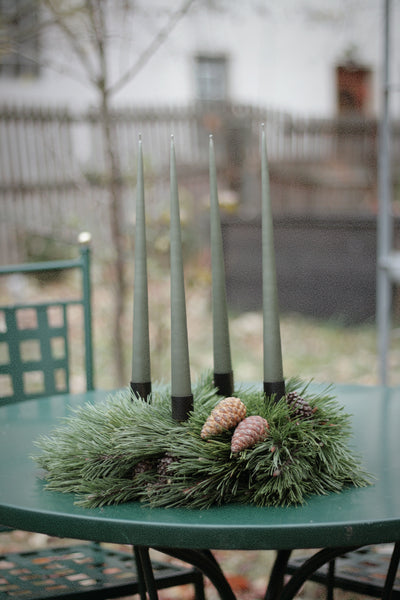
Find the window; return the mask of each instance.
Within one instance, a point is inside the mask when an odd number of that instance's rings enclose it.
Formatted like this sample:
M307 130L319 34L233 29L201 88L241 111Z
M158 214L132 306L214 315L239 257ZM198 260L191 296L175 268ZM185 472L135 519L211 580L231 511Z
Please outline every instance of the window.
M225 56L207 56L201 55L196 57L196 86L197 98L203 101L223 101L227 99L227 60Z
M33 76L38 76L39 72L39 36L38 27L39 23L37 2L30 0L0 0L0 76L6 77Z

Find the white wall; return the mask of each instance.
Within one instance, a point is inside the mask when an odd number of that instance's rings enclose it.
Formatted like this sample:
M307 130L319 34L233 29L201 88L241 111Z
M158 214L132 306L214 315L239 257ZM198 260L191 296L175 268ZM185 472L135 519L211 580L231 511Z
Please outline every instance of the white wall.
M187 103L195 99L195 88L193 58L196 53L224 53L230 58L229 89L232 101L255 103L280 110L309 115L334 116L336 108L334 70L335 65L342 60L350 47L354 47L357 58L365 65L372 69L374 90L371 110L375 115L379 109L380 93L380 73L382 61L382 44L383 0L232 0L226 4L228 9L221 12L203 8L207 3L198 1L144 68L131 83L115 96L115 103L121 105ZM94 103L97 97L89 86L53 69L44 69L39 80L0 80L0 102L68 105L80 109ZM132 20L115 18L113 34L118 42L112 60L112 70L122 72L145 46L166 17L163 12L156 19L150 9L142 15L133 15ZM45 42L46 52L67 68L75 66L76 61L69 55L58 39L51 36ZM393 0L393 24L395 39L393 54L393 76L400 72L397 48L400 37L400 2ZM168 0L141 0L143 6L148 7L165 2L170 7ZM393 100L394 109L400 113L400 101Z
M231 80L231 96L239 101L259 103L292 112L333 115L336 108L334 69L337 63L343 60L349 48L354 45L356 57L376 73L380 69L381 57L382 2L378 0L366 0L359 2L352 0L285 0L284 2L266 3L271 7L257 14L249 9L247 1L232 14L219 16L211 13L199 17L200 27L192 22L192 50L208 49L226 53L232 57ZM377 108L377 90L374 94L374 108ZM350 10L351 6L358 7L358 11ZM378 82L376 76L374 80L375 87Z

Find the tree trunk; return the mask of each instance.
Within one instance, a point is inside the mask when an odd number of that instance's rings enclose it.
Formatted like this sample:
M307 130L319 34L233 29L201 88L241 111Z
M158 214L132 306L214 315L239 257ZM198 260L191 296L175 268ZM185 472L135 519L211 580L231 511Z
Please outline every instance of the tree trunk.
M101 123L105 144L105 150L108 168L108 183L110 199L110 220L112 241L115 254L115 265L116 287L114 296L113 317L114 344L117 385L127 385L123 347L123 318L125 306L126 284L124 268L123 245L123 215L122 180L112 127L108 93L103 88L101 107Z

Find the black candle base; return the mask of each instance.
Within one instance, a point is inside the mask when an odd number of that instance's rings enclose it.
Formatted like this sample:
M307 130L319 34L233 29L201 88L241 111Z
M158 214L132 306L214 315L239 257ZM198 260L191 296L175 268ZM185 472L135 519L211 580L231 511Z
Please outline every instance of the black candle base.
M180 397L182 396L171 396L172 416L174 420L179 421L184 421L188 420L189 414L193 409L193 395L191 395Z
M145 400L147 400L148 396L151 394L152 388L151 382L150 381L148 382L132 382L130 383L131 391L132 391L134 395L138 396Z
M284 381L272 382L265 382L264 380L264 392L267 397L269 397L273 395L275 395L275 397L276 401L280 400L285 394L285 383Z
M223 396L228 397L232 396L234 390L234 386L233 371L227 373L215 373L214 371L213 378L214 386L218 389L218 393Z

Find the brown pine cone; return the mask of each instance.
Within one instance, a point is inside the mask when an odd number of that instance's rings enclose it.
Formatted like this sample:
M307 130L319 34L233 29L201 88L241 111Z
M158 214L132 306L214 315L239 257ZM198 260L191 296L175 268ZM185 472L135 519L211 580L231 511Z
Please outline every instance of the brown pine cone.
M177 457L167 451L157 462L157 467L156 469L159 476L159 484L164 485L168 483L170 475L169 468L170 465L178 461Z
M239 423L234 432L231 442L231 452L236 453L246 448L253 447L257 442L265 440L268 435L269 427L267 420L260 416L249 416Z
M167 475L169 466L177 460L171 453L167 452L157 461L157 473L161 476L165 476Z
M307 419L311 417L315 411L304 399L299 396L297 392L291 392L286 395L286 401L291 411L293 417L299 419Z
M133 467L132 472L132 478L136 477L136 476L152 470L155 469L155 464L153 460L149 459L145 459L141 461L140 461Z
M201 433L201 438L206 439L211 436L221 433L222 431L234 428L246 415L246 408L242 401L238 398L232 397L228 397L221 400L212 411L210 415L204 424Z

